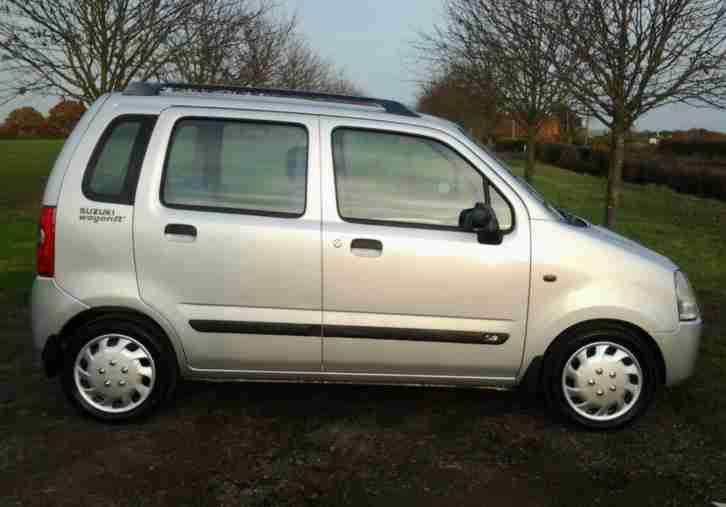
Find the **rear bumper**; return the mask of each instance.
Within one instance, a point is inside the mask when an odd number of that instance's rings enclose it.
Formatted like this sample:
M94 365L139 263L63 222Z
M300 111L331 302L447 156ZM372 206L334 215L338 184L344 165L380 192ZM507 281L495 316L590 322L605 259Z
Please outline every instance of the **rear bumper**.
M666 385L673 385L682 382L691 376L694 372L699 350L702 328L702 323L700 319L696 321L680 322L679 329L674 333L653 335L653 337L659 346L663 355L666 371Z
M58 344L53 337L59 335L64 325L74 316L88 308L88 307L59 288L52 278L36 277L33 283L31 295L31 323L33 342L36 358L41 359L47 368L55 359L58 354Z

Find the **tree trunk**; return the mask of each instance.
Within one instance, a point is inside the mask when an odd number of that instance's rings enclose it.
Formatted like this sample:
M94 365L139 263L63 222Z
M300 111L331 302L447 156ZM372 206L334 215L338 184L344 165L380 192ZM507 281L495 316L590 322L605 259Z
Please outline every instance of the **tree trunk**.
M495 123L489 119L485 119L482 124L482 135L483 141L487 147L494 151L495 147L494 132Z
M528 126L527 133L527 140L525 174L525 180L531 184L535 171L536 161L536 141L537 129L532 126Z
M612 229L616 226L616 211L620 204L620 195L622 183L622 173L625 150L625 142L626 128L619 122L614 125L612 130L609 171L608 178L604 223L607 228Z

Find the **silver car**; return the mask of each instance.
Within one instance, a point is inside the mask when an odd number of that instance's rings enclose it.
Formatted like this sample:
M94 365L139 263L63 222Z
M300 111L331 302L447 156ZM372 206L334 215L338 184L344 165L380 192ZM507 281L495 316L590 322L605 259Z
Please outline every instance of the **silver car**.
M102 96L84 115L58 157L44 192L38 251L38 272L32 291L33 341L49 375L58 374L72 404L100 420L124 420L148 414L173 392L177 379L350 382L511 388L523 384L535 387L557 412L582 425L598 429L616 428L643 414L659 386L686 380L695 367L702 325L694 293L685 275L667 258L552 206L453 123L417 113L394 101L299 92L175 84L134 83L123 93Z

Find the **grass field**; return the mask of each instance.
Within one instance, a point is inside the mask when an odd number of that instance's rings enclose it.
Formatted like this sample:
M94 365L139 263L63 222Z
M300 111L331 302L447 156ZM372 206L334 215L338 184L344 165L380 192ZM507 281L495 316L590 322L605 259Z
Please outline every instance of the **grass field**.
M149 421L125 426L104 426L75 414L64 400L56 381L48 381L32 363L27 304L33 269L37 219L43 182L61 145L56 141L0 141L0 172L5 183L0 189L0 319L0 505L365 505L601 505L706 506L726 499L726 203L680 195L664 188L626 186L617 230L672 258L687 273L698 290L706 324L702 353L695 378L683 385L660 393L648 414L636 424L621 431L606 434L581 431L551 418L540 402L516 393L447 389L277 384L182 385L175 400ZM541 167L534 184L551 200L592 221L599 222L604 181L551 167Z

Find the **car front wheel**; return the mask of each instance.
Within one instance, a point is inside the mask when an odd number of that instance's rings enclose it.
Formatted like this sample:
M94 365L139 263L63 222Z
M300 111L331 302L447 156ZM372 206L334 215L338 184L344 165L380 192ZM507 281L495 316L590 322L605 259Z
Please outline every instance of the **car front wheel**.
M644 412L655 395L657 380L657 369L652 355L642 342L642 338L627 328L616 325L606 325L583 329L559 343L547 361L545 377L550 404L559 412L580 425L593 429L610 429L622 426L632 421Z

